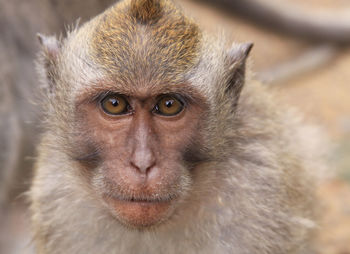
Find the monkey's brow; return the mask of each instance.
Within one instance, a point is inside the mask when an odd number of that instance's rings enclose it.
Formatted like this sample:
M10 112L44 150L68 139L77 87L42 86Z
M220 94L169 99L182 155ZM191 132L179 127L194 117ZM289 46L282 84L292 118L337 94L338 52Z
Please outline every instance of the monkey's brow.
M142 92L147 96L140 96L141 93L138 87L128 87L112 85L105 83L107 84L92 86L81 93L77 101L77 105L87 102L92 102L98 100L100 97L109 93L116 93L128 96L129 97L148 97L146 98L156 97L163 94L167 94L171 93L175 94L179 94L183 97L190 102L206 102L205 98L203 98L202 94L199 90L187 83L182 83L169 85L165 85L167 84L155 86L150 85L146 93Z

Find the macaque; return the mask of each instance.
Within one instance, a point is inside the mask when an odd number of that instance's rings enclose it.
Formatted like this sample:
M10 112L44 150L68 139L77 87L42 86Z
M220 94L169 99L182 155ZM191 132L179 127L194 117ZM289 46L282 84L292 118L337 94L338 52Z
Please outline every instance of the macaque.
M147 254L166 253L195 253L276 254L309 253L315 227L315 210L317 202L314 197L314 187L317 181L318 154L314 146L315 140L313 129L302 124L295 111L281 105L271 92L251 79L246 67L247 58L252 47L252 43L234 44L227 49L225 39L207 34L171 0L125 0L117 3L95 18L68 33L67 38L58 41L55 37L38 36L43 48L38 67L40 77L44 85L42 102L46 113L44 124L46 130L39 145L35 174L30 192L33 231L37 252L41 254L76 253L92 254L101 253L143 253Z

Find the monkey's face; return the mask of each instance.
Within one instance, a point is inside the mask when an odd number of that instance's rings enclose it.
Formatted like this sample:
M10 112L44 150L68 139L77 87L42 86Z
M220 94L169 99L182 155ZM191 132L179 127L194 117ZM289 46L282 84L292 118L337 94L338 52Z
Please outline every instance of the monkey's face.
M91 101L90 97L78 106L79 128L83 134L78 136L82 137L77 143L84 152L76 157L87 170L92 189L97 192L113 215L123 224L139 228L155 225L167 219L186 196L191 187L191 167L196 159L192 155L200 153L197 148L201 115L204 111L203 103L196 103L195 95L184 94L184 89L180 88L181 92L162 90L158 90L154 89L137 89L132 93L126 94L115 92L100 92Z
M212 43L192 20L185 17L171 1L122 1L74 32L61 42L53 38L39 37L44 49L41 64L46 72L38 72L46 84L49 110L47 122L52 135L58 136L52 144L56 150L60 150L74 160L71 166L74 182L81 182L89 194L106 205L108 211L123 224L137 228L148 227L159 224L181 209L192 187L197 189L199 185L206 187L207 182L198 180L195 167L208 158L212 161L225 156L219 148L230 145L225 136L225 130L231 128L231 121L244 80L244 63L252 45L248 44L233 47L228 53L218 49L222 44Z

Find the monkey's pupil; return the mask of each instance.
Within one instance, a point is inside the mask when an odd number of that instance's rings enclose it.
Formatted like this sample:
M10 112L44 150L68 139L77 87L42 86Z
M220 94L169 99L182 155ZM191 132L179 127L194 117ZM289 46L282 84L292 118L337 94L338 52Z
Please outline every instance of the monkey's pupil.
M112 98L109 100L113 107L117 107L119 105L119 101L117 99L113 98Z
M165 102L165 106L168 108L172 107L172 106L174 102L173 100L168 100Z

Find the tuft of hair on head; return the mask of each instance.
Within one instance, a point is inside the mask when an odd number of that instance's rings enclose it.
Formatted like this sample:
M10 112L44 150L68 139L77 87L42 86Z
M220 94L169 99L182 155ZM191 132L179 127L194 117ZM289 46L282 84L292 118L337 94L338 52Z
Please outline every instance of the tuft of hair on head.
M130 13L132 16L136 18L139 22L144 23L151 23L155 22L162 17L162 9L161 5L160 0L131 0Z

